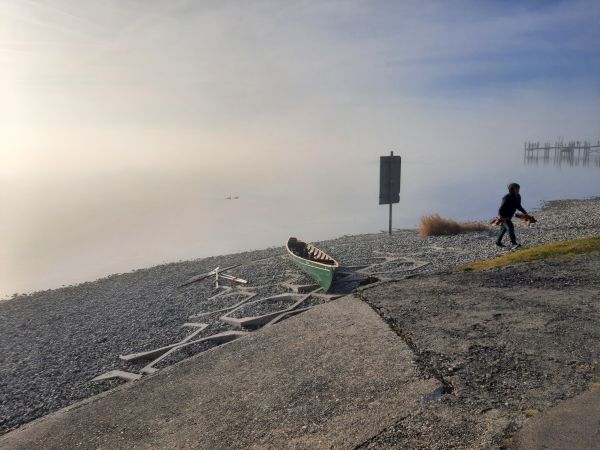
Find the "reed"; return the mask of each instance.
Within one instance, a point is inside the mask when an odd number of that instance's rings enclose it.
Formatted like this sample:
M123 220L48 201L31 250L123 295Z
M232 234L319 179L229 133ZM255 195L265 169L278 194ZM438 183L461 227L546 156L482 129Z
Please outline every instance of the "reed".
M432 214L434 215L423 216L420 221L419 232L423 236L453 235L467 232L480 231L488 229L488 225L478 222L474 222L460 223L453 220L441 218L438 214Z

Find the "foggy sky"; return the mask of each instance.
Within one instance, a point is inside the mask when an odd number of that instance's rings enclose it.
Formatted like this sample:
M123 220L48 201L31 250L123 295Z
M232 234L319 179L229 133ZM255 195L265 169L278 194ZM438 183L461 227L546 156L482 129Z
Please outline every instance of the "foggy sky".
M486 165L502 164L508 149L520 150L524 140L597 139L600 133L600 2L588 1L516 2L272 1L160 1L0 0L0 283L11 283L26 268L41 275L50 265L115 246L130 234L158 238L149 223L173 222L197 201L222 198L224 194L244 192L252 198L285 199L303 185L307 196L328 188L333 203L351 190L375 190L377 157L394 149L416 168L406 192L426 192L433 187L426 181L455 170L457 179ZM171 259L166 245L153 258Z

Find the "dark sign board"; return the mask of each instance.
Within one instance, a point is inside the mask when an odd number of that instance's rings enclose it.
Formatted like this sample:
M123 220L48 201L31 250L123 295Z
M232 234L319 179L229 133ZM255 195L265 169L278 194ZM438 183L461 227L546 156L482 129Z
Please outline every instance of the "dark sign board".
M380 205L387 204L399 203L401 162L401 156L382 156L380 159L380 179L379 202Z

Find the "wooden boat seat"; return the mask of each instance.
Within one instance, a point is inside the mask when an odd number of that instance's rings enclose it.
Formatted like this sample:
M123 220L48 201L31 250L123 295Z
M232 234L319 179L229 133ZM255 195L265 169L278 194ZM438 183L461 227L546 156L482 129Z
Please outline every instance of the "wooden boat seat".
M322 250L311 247L308 251L308 256L310 260L320 263L330 265L334 265L334 263L329 256L322 251Z
M323 264L330 265L335 265L335 261L330 257L323 251L304 242L300 241L295 238L290 238L288 245L289 249L296 255L309 260Z

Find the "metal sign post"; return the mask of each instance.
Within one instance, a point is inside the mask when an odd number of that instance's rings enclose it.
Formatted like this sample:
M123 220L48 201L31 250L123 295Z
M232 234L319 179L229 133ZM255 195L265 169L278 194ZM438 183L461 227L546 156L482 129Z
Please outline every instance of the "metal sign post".
M393 203L399 203L401 163L401 156L394 156L393 151L389 155L380 157L380 179L379 204L389 204L389 234L392 235L392 207Z

